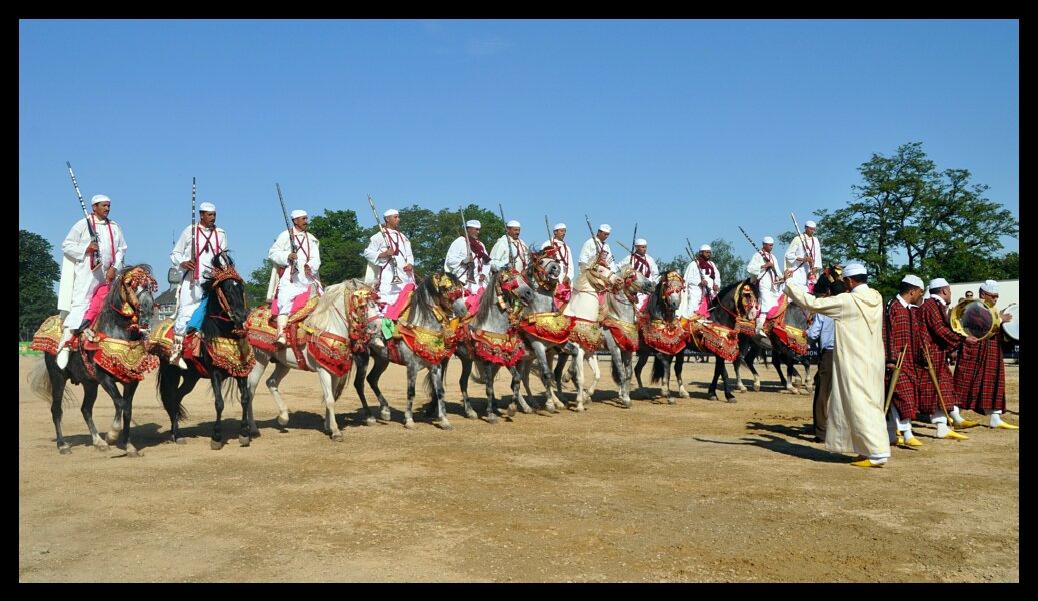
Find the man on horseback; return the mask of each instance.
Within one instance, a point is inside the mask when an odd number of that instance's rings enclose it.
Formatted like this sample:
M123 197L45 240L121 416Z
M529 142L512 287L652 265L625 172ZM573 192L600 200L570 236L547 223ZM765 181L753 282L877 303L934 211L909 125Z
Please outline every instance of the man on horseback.
M719 270L715 262L711 260L712 252L710 245L703 244L695 258L686 268L684 276L686 287L682 306L679 310L679 317L691 318L695 313L707 318L710 300L721 290L721 279Z
M568 303L571 297L573 283L575 279L571 248L564 241L567 230L565 223L558 223L553 228L552 239L544 242L540 248L543 250L554 246L554 258L559 262L562 269L562 278L556 289L556 307L562 307Z
M378 291L380 302L388 306L395 304L399 295L405 286L415 283L414 272L414 259L409 239L399 229L400 216L396 209L390 209L384 212L385 224L381 231L372 235L368 245L362 254L368 262L364 283L372 286ZM394 271L390 265L394 259L398 268ZM394 274L399 278L400 282L394 282Z
M468 295L479 295L485 287L489 277L491 260L479 238L481 223L477 220L467 220L466 225L466 236L461 236L454 240L448 250L444 263L444 270L452 274L461 280Z
M290 314L294 306L301 305L300 297L311 293L311 286L317 295L322 294L318 273L321 262L318 239L308 232L308 213L298 209L291 212L293 226L292 231L282 231L268 252L268 256L277 267L272 272L267 295L267 299L276 299L278 344L285 345L286 341L284 332ZM293 252L293 245L297 250Z
M216 216L216 208L213 203L204 202L199 205L199 224L186 227L170 254L171 261L174 265L186 270L179 287L177 310L174 319L174 337L169 361L171 365L177 365L184 369L188 368L181 358L184 338L188 329L188 323L203 301L202 278L213 269L213 258L228 247L226 234L223 229L215 226Z
M582 270L590 270L596 264L604 266L614 273L618 272L618 267L615 262L613 255L606 241L611 232L611 226L607 224L601 224L598 230L594 237L588 239L583 246L579 258L579 264Z
M777 271L776 259L771 252L774 246L774 239L766 235L762 240L762 249L753 255L747 267L747 272L757 281L760 293L760 311L756 321L756 331L760 336L768 312L777 305L784 288L783 280Z
M800 286L811 292L821 270L822 263L820 243L814 235L816 228L816 223L810 220L806 222L803 234L793 238L785 254L785 269L794 271L789 280L795 282Z
M510 264L515 269L523 274L530 262L529 247L519 237L521 226L517 220L511 220L506 225L506 233L497 240L490 253L491 266L495 271Z
M647 240L643 238L637 238L634 243L634 253L624 258L619 264L631 264L634 269L645 277L654 285L658 283L660 276L658 267L654 259L647 254ZM648 294L638 293L638 298L639 308L648 296Z
M70 351L65 345L89 324L85 318L96 293L104 294L112 280L123 266L123 260L127 246L120 226L108 218L111 204L110 197L98 194L91 199L92 213L89 218L90 225L97 234L99 247L92 242L87 218L80 219L73 225L62 244L62 250L64 255L62 284L59 288L59 311L67 309L68 313L63 323L62 336L58 343L57 365L63 370L67 365ZM100 262L95 259L95 252L99 252Z

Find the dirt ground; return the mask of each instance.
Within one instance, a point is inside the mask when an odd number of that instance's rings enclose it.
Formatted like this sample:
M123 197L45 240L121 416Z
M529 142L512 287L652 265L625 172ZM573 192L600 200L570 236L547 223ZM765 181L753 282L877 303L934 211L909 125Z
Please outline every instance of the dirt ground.
M867 470L847 466L848 457L828 453L810 434L811 396L779 394L774 370L765 375L763 392L739 393L736 405L706 399L707 364L685 365L691 396L674 405L639 399L631 410L620 409L604 360L602 385L587 413L521 414L493 425L461 415L457 361L451 363L446 383L452 431L441 430L420 417L415 431L401 425L406 396L404 368L391 366L382 383L394 410L391 423L363 426L355 393L350 385L335 408L346 440L335 444L323 433L319 381L313 373L291 372L280 388L293 413L286 431L278 429L273 398L261 384L254 411L263 435L244 449L235 437L219 452L209 449L214 413L209 387L200 384L187 400L186 445L167 443L169 424L150 377L140 386L134 407L133 443L146 451L141 459L93 449L78 407L66 408L63 426L73 454L58 455L48 404L30 394L26 378L37 357L19 357L19 580L33 581L1019 581L1019 432L973 428L968 441L937 440L929 423L914 426L924 445L917 450L895 448L886 468ZM1019 367L1008 366L1008 421L1019 422ZM95 411L96 424L105 431L114 414L110 399L101 391ZM236 403L225 411L227 429L236 434L241 411ZM483 412L482 386L472 385L478 411ZM535 407L542 403L540 383L534 383ZM500 375L496 389L503 396L508 387Z

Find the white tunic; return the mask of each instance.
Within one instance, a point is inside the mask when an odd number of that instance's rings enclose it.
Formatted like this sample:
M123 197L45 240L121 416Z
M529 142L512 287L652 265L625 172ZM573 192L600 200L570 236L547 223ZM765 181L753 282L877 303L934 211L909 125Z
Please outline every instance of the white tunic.
M574 270L574 263L570 247L563 240L554 239L544 242L541 247L542 250L552 245L559 249L556 251L555 258L562 264L564 275L564 279L568 278L571 283L575 281Z
M783 290L783 284L778 282L776 276L780 269L773 254L761 252L755 252L747 267L748 274L757 279L760 291L761 313L763 315L776 305ZM773 268L765 270L762 265L769 260L774 263Z
M469 292L476 293L487 284L490 273L490 262L473 254L474 265L473 276L477 281L469 284L465 267L462 263L468 259L468 246L465 237L457 237L448 249L444 264L444 270L458 277Z
M197 268L186 273L180 284L178 292L178 302L174 325L175 333L182 335L186 332L187 323L202 301L201 281L212 267L212 260L219 252L228 249L226 234L222 228L206 228L197 223L192 237L192 226L187 226L171 251L170 258L174 267L179 267L181 263L191 260L196 260ZM196 256L192 256L192 240L194 236ZM199 278L196 282L196 272Z
M632 261L631 255L627 256L617 264L620 265L632 264L636 270L641 273L655 285L659 282L660 274L659 269L654 259L647 254L643 256L638 256L645 261L643 263L636 258Z
M814 257L814 268L821 268L822 264L820 243L816 237L804 234L803 239L799 236L792 240L784 256L786 269L795 269L788 281L794 282L803 287L807 287L808 275L812 268L807 262L797 264L797 259L810 255ZM806 249L804 243L806 240Z
M293 227L292 234L296 242L297 249L296 265L298 270L294 278L288 265L288 255L292 252L288 230L281 232L269 251L268 256L274 264L268 289L268 300L277 295L279 314L286 315L290 312L292 300L300 294L304 293L315 280L308 277L305 272L305 266L309 264L312 274L316 277L321 263L318 239L308 232L303 232ZM318 295L322 291L318 284ZM279 276L278 270L283 270Z
M699 268L698 261L691 261L684 272L684 279L686 283L686 288L683 294L682 302L677 312L677 316L687 318L695 314L701 304L704 293L704 288L700 283L705 280L706 292L712 296L716 294L713 287L717 286L719 291L721 285L721 275L716 263L711 260L710 264L714 270L714 277L710 276L707 272Z
M95 290L106 281L106 270L113 265L117 271L122 269L125 252L127 247L120 225L110 220L99 220L92 214L90 220L98 236L101 265L96 270L93 257L86 254L86 249L92 240L87 224L87 218L80 219L73 225L62 244L62 251L64 256L62 277L59 287L59 311L69 310L63 325L69 328L79 328Z
M882 330L883 302L881 294L864 284L857 286L852 292L824 298L816 298L796 283L790 282L786 289L789 298L798 305L833 319L835 340L831 391L828 406L828 422L826 430L826 446L828 450L841 453L855 453L875 459L890 457L889 439L883 412L885 356Z
M496 242L490 252L491 262L491 266L495 269L500 269L508 264L510 253L512 258L512 267L524 274L526 269L529 264L530 259L529 254L529 249L525 242L520 239L516 240L510 239L507 235L503 235Z
M597 262L598 253L601 248L606 254L606 266L614 273L618 272L618 267L614 261L614 257L607 242L603 242L597 239L597 237L592 237L585 242L581 250L578 261L582 270L585 270Z
M380 298L380 302L390 305L395 303L404 286L415 281L413 275L404 270L405 266L414 264L410 240L401 232L383 226L383 233L372 234L368 245L362 253L367 261L364 282L376 288ZM397 274L402 282L393 285L393 271L389 257L379 257L380 254L390 247L387 243L387 236L392 247L397 267Z

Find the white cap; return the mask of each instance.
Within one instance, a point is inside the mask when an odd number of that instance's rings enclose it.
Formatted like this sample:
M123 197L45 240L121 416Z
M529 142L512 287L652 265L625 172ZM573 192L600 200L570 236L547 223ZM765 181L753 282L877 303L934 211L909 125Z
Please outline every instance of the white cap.
M918 288L922 289L924 285L923 281L917 275L908 274L902 279L902 283L907 283Z
M763 245L764 244L774 244L774 240L773 238L769 236L765 236L762 240Z
M936 278L931 280L929 284L928 289L936 289L950 286L946 279L942 278Z
M861 275L867 275L867 271L865 266L859 263L851 263L844 267L842 274L847 277Z
M212 212L216 212L216 208L214 204L210 202L202 202L199 206L199 211Z
M91 204L92 205L102 202L111 202L109 197L103 194L99 194L92 197Z
M598 229L600 231L607 233L611 233L612 227L608 224L601 224Z
M472 220L468 220L466 223L466 227L479 228L481 229L481 225L480 221L474 219Z
M293 220L300 217L305 217L309 215L305 212L306 211L299 209L297 209L292 211L290 215Z
M399 215L399 211L395 209L387 209L384 213L384 217Z
M816 228L817 226L815 222L810 220L809 220L805 222L805 227L807 227Z
M994 280L989 279L984 282L980 287L981 290L990 294L998 294L998 282Z
M567 227L565 223L560 222L560 223L555 224L554 228L553 226L553 231L561 229L567 229Z
M635 240L634 244L635 246L639 246L643 245L647 246L647 240L643 238L639 238Z
M712 251L712 250L709 244L704 244L700 247L699 251Z
M521 227L520 223L516 220L509 220L511 221L507 222L506 227Z

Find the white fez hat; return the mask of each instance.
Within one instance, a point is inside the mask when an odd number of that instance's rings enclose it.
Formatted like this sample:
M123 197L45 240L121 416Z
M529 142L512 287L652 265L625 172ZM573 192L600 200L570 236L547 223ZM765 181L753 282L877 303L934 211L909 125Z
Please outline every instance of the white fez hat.
M942 278L936 278L931 280L929 284L928 289L937 289L946 287L950 286L946 279Z
M847 277L854 276L863 275L867 275L867 271L864 265L857 263L849 263L843 270L842 274Z
M699 250L702 252L703 251L712 251L711 247L707 244L703 244L700 248Z
M773 238L769 236L765 236L762 240L763 245L764 244L774 244L774 240Z
M92 205L102 202L111 202L109 197L103 194L99 194L92 197L91 204Z
M810 220L809 220L805 222L805 227L807 227L816 228L817 226L815 222Z
M481 229L481 225L480 221L474 219L472 220L468 220L466 223L466 227L479 228Z
M917 275L908 274L902 279L902 283L906 283L919 288L922 289L924 285L923 281Z
M212 212L216 212L216 208L214 204L210 202L204 202L199 205L199 211Z
M601 224L598 229L603 232L607 233L611 233L612 227L608 224Z
M301 217L305 217L309 215L305 212L306 211L300 209L296 209L291 212L291 218L294 219Z
M639 238L635 240L634 245L636 246L640 246L644 245L647 246L647 240L643 238Z
M555 224L553 231L561 229L567 229L567 227L565 223L560 222L560 223Z
M520 223L516 220L509 220L511 221L507 222L506 227L521 227Z
M387 209L384 213L384 217L399 215L399 211L395 209Z
M981 290L990 294L998 294L998 282L994 280L989 279L984 282L980 287Z

